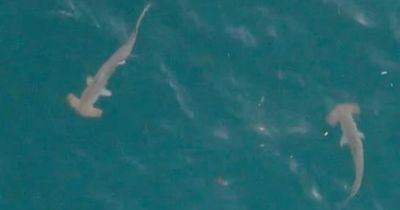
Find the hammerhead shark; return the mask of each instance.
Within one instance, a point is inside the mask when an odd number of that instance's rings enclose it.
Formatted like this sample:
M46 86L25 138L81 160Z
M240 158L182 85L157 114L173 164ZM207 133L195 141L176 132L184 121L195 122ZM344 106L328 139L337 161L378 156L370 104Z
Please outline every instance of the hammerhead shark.
M360 188L362 181L364 166L364 161L363 146L362 139L366 139L363 133L359 131L353 117L354 114L360 114L360 109L358 105L354 103L344 103L336 106L327 116L327 123L334 127L339 121L341 127L342 135L340 142L340 146L349 145L350 147L353 158L355 173L355 178L351 190L350 194L344 203L346 203L353 197L357 194Z
M87 86L82 93L80 99L70 92L67 96L67 100L71 107L73 107L81 116L86 117L101 117L103 112L101 109L94 107L94 105L100 96L111 96L112 94L110 90L106 89L107 82L116 69L118 65L124 64L126 59L131 53L135 44L138 32L143 18L148 10L152 6L149 2L144 8L141 13L137 21L135 28L131 34L126 42L118 49L109 58L100 68L95 76L96 77L87 76L86 82Z

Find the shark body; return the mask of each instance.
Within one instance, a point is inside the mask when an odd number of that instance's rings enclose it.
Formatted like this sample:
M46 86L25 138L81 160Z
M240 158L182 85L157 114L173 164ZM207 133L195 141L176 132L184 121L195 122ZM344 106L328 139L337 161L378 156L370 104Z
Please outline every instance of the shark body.
M360 114L360 109L358 105L353 103L346 103L344 104L339 104L328 114L327 119L328 124L334 127L337 123L341 123L340 124L342 135L340 142L340 146L342 147L346 145L350 147L353 159L355 174L354 182L353 183L350 194L347 199L345 203L357 194L361 186L363 176L364 166L364 160L363 143L362 141L365 137L363 133L359 131L353 117L354 114Z
M86 117L101 117L103 112L101 109L94 107L94 105L100 96L111 96L112 94L110 90L106 89L107 82L111 76L115 71L118 65L125 63L125 59L130 55L135 44L138 32L142 21L151 4L147 4L142 11L136 23L135 29L131 34L126 42L112 54L104 64L100 68L94 77L88 76L86 80L87 86L82 93L80 98L76 97L74 94L70 93L67 96L67 100L70 106L74 108L81 116Z

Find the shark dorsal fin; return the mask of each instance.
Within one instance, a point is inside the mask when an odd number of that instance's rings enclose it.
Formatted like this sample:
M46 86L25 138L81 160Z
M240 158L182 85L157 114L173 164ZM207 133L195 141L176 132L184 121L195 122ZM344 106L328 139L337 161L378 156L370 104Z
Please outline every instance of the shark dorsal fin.
M365 139L365 135L360 131L358 131L358 134L361 140Z
M343 135L340 141L340 146L342 147L348 144L349 142L348 138L344 136Z
M123 61L118 62L118 65L124 65L126 62L126 60L121 60Z
M88 86L90 86L92 84L94 79L92 78L94 77L88 76L86 80L87 87Z
M111 96L112 94L113 93L109 90L105 88L103 88L100 93L102 96Z

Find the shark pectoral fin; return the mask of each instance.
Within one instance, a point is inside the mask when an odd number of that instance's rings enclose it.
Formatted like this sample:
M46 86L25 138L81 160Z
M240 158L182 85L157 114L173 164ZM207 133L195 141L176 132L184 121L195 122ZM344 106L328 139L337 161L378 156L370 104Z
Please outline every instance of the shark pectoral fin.
M110 95L111 97L112 93L110 90L103 88L101 91L100 95L109 97Z
M349 143L348 139L344 136L343 135L340 141L340 146L342 147Z
M88 76L86 80L87 87L88 86L90 86L93 82L93 78L90 76Z

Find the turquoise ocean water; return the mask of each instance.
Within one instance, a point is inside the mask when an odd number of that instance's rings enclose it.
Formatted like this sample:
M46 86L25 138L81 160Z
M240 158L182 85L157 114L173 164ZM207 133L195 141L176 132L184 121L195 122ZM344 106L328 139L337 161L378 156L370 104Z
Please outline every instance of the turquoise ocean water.
M79 116L67 105L65 98L69 92L79 95L85 86L86 76L95 74L100 65L125 41L146 1L114 0L42 0L38 1L2 0L0 7L0 209L9 210L129 210L239 210L334 209L349 193L354 173L350 149L339 147L340 127L331 128L325 122L325 116L337 103L354 102L360 105L362 114L355 118L359 128L367 136L364 141L365 167L363 183L358 194L344 209L381 210L400 209L400 123L400 2L391 0L376 1L368 0L269 0L247 1L231 0L211 1L177 0L153 1L153 6L144 19L134 51L125 65L119 67L107 85L113 93L112 97L102 97L96 105L105 111L101 119L86 119Z

